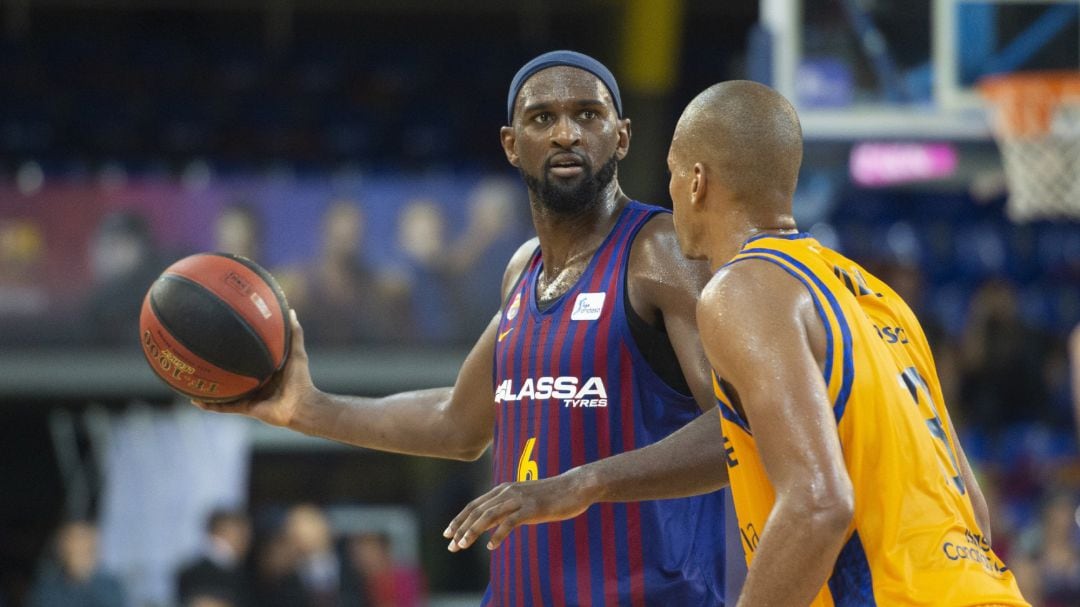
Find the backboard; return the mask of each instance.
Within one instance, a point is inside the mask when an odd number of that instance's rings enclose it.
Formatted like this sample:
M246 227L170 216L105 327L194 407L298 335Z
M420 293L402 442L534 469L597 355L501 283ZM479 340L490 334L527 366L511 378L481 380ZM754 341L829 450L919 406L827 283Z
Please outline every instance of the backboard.
M769 54L766 63L771 83L798 106L807 140L851 141L869 139L927 139L987 143L993 139L981 100L972 88L980 78L992 74L1041 69L1080 69L1080 0L761 0L761 16Z

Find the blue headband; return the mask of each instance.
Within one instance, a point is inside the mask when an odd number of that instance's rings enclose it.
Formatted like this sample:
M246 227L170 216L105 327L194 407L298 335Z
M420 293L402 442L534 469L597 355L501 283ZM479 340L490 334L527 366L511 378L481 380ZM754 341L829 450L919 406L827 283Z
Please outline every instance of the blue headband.
M597 60L581 53L567 50L559 50L545 53L536 57L521 67L513 79L509 91L507 103L507 125L512 123L515 102L521 88L529 78L538 72L545 69L558 66L566 66L578 68L588 72L599 78L607 88L612 97L618 116L622 117L622 105L618 86L614 77L610 70Z

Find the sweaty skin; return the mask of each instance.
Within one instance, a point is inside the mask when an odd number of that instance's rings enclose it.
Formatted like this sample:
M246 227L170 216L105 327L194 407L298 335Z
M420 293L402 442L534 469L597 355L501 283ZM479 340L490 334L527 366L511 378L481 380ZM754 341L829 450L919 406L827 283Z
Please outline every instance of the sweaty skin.
M835 420L821 371L824 359L824 331L806 289L780 269L764 261L751 260L722 269L706 288L699 306L699 325L709 358L715 369L734 390L751 425L768 477L776 492L776 501L760 539L739 605L803 605L811 602L830 574L854 513L854 491L845 467Z
M773 264L752 259L722 269L749 238L761 234L789 234L797 231L790 208L802 152L801 133L791 105L765 86L734 81L708 89L687 107L676 129L668 159L676 231L681 249L688 257L707 260L714 274L700 297L696 318L706 356L734 398L734 406L753 428L761 458L777 498L759 542L738 606L809 604L829 577L854 514L854 497L823 375L826 336L807 290L798 281ZM552 479L503 485L472 502L448 527L446 535L463 548L493 527L491 543L497 545L515 525L566 518L583 511L580 495L564 496L568 488L584 486L585 501L629 501L681 496L709 491L726 481L725 457L711 448L721 442L717 418L706 414L655 445L581 466ZM980 529L990 532L985 501L962 450L958 449L960 471L967 485ZM693 469L697 475L680 476L679 469Z
M571 67L554 67L539 72L526 82L517 100L513 125L501 128L500 137L508 161L525 175L561 191L560 200L575 210L554 210L530 187L530 207L538 238L524 244L510 261L503 276L502 293L504 302L538 243L543 252L544 268L538 289L544 298L555 298L568 290L580 276L629 200L619 187L616 174L588 201L571 195L589 175L596 176L608 161L624 158L629 149L630 120L618 117L608 90L594 75ZM320 390L312 383L301 325L293 314L294 337L288 361L277 380L254 399L226 404L194 403L205 410L247 415L273 425L362 447L400 453L473 461L482 455L493 440L495 408L491 373L500 316L495 315L464 361L453 387L404 392L380 398L332 394ZM632 307L645 321L664 325L694 397L703 410L714 408L709 369L695 326L696 297L709 277L705 264L686 260L679 254L671 216L659 215L642 228L632 246L628 272L628 291ZM673 470L672 483L700 485L703 473L714 487L723 482L723 471ZM571 477L566 494L575 500L571 509L587 507L585 479ZM722 455L721 441L713 441L698 452L709 459Z

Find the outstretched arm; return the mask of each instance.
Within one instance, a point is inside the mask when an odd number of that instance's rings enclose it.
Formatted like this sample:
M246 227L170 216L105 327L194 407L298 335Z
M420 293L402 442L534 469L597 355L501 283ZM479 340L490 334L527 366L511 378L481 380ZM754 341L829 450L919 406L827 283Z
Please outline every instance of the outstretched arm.
M312 382L302 329L294 315L292 319L293 339L289 359L280 375L267 391L256 398L237 403L220 404L194 403L201 408L219 412L244 414L274 425L362 447L400 453L474 461L486 450L492 439L494 423L494 393L491 373L499 316L493 318L464 362L453 387L404 392L380 398L328 394L316 388ZM503 295L511 288L535 246L535 241L531 241L523 246L510 262L503 279Z
M292 319L293 339L288 361L280 376L267 393L242 402L217 404L195 402L197 406L210 411L245 414L270 424L361 447L407 454L469 460L477 459L490 443L493 424L491 405L494 399L490 376L490 362L495 340L496 322L493 321L465 360L454 387L410 391L379 398L371 398L325 393L312 384L302 329L294 314Z
M853 488L845 466L835 422L820 364L823 354L824 330L803 285L766 261L748 260L723 268L704 291L698 309L698 322L706 353L717 372L734 388L754 435L759 454L777 499L761 535L738 605L744 607L763 605L808 605L827 580L845 540L854 510Z

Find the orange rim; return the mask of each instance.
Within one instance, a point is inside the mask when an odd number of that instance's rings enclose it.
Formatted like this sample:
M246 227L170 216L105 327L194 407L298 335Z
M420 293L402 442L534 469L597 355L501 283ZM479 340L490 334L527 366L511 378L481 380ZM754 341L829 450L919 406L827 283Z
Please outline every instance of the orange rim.
M1041 72L1025 72L989 77L981 81L977 87L982 96L995 108L995 127L1002 136L1029 137L1044 135L1049 132L1055 111L1064 102L1080 104L1080 71L1045 71Z

